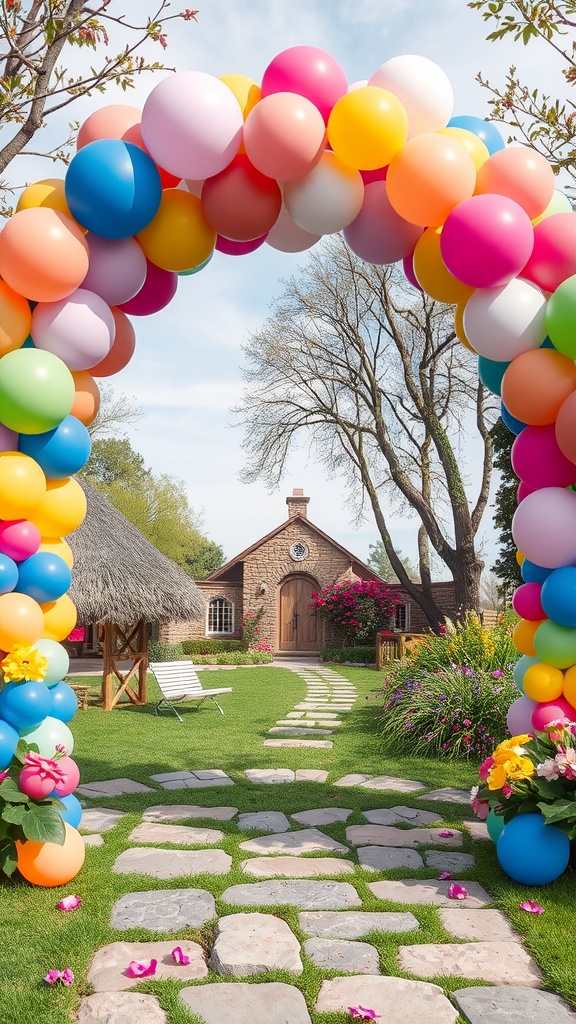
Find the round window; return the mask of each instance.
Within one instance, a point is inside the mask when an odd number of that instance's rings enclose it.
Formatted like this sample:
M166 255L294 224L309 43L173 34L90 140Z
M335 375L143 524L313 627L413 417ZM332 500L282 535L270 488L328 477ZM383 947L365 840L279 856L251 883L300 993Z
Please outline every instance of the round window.
M301 561L305 559L308 555L308 547L304 542L300 541L295 543L290 547L289 552L292 559L296 561Z

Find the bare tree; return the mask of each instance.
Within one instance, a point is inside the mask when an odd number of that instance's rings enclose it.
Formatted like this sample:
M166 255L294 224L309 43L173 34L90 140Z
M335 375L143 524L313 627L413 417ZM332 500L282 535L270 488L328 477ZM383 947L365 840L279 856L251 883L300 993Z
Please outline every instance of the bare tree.
M455 338L450 309L409 288L398 268L370 266L353 255L340 237L334 236L312 255L299 277L291 279L264 327L251 336L246 346L246 387L239 413L246 428L247 480L262 479L272 486L278 484L295 441L304 439L330 474L343 476L355 492L368 499L387 555L402 586L423 609L433 629L444 619L431 590L430 544L454 577L457 605L462 609L479 609L482 563L474 544L488 498L492 467L491 412L484 388L478 381L474 359ZM391 496L416 513L421 523L418 539L421 588L411 580L391 538L386 509ZM481 482L470 508L455 441L462 437L464 410L472 406L481 450Z

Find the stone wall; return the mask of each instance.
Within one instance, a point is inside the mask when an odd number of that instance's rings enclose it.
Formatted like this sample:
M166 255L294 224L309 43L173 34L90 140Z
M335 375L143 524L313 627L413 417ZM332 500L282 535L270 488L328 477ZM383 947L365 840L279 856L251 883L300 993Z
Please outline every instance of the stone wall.
M237 633L241 625L243 612L242 593L242 584L224 583L209 583L198 582L197 585L205 598L207 608L210 601L214 598L223 598L231 602L234 607L234 634L227 635L223 638L230 638ZM208 634L206 615L200 620L167 624L159 626L159 642L176 643L187 640L204 638L209 635L216 638L219 634Z

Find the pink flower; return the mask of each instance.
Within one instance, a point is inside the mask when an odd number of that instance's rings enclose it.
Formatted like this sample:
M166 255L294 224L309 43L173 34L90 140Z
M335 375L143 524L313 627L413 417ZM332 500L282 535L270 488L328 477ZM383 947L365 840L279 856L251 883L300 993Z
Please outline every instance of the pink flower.
M186 966L190 964L191 960L190 957L184 954L181 947L177 946L172 950L171 955L172 957L178 965Z
M479 769L479 778L483 781L487 779L490 771L494 764L494 759L491 755L482 763Z
M519 905L520 909L533 914L540 914L544 913L544 908L538 904L533 900L527 900Z
M438 832L438 836L441 838L449 838L454 836L454 832L449 830L442 830Z
M474 812L480 820L486 820L490 809L489 802L488 800L482 798L478 798L479 786L473 786L471 792L471 805Z
M65 896L57 905L57 908L62 911L68 912L76 909L82 904L82 900L76 895Z
M558 779L560 774L560 769L555 759L549 758L536 766L536 772L537 776L545 778L549 781L553 781Z
M61 979L63 973L54 969L50 969L43 980L49 984L53 984L57 981Z
M570 780L576 779L576 748L560 746L558 753L554 759L561 774Z
M382 1018L374 1010L360 1006L356 1007L348 1007L349 1012L353 1018L363 1021L373 1021Z
M70 968L66 968L62 972L54 969L49 970L47 974L44 978L44 981L51 985L60 980L66 986L71 985L74 981L74 973Z
M440 874L439 879L440 880L448 880L452 878L453 877L451 873L447 871L445 871Z
M468 893L465 887L457 883L453 883L449 886L447 895L451 899L462 900L467 899Z
M62 973L61 978L63 984L67 986L71 985L74 981L74 973L70 968L66 968Z
M156 973L157 964L157 960L151 959L148 964L135 961L130 962L124 973L127 977L134 978L141 978L151 976Z
M65 773L55 760L47 758L33 752L27 752L25 756L25 761L26 767L32 767L36 769L41 777L46 777L54 781L54 783L67 781L67 777Z
M515 792L513 787L507 782L502 786L502 795L508 800Z
M7 768L7 770L0 772L0 783L4 781L5 779L9 777L9 771Z

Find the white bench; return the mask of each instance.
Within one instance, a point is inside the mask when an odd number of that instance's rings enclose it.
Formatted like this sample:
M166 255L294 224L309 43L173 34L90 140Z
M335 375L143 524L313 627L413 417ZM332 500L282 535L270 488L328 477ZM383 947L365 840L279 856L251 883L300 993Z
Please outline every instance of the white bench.
M209 698L215 703L221 714L225 714L219 703L215 700L215 696L224 693L232 692L232 688L203 689L194 665L191 661L174 661L170 662L149 663L149 668L156 680L162 694L162 698L158 703L154 712L157 716L161 705L165 704L173 710L180 722L184 721L172 703L187 698L196 699L199 703Z

